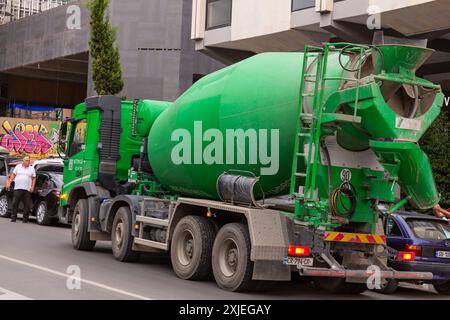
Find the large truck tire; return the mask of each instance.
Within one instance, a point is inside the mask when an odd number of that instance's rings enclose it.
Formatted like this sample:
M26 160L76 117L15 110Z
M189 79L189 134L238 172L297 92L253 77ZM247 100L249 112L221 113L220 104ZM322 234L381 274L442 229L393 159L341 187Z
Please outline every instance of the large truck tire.
M75 249L85 251L91 251L95 247L96 241L90 240L90 235L88 230L89 216L88 207L88 203L87 199L80 199L76 204L72 221L72 243Z
M346 278L341 278L317 277L314 281L319 287L326 291L330 293L337 294L360 294L368 290L367 284L356 283L352 283L346 282Z
M186 216L179 222L175 228L171 244L171 253L170 251L172 266L174 271L179 278L187 280L204 280L211 277L211 259L213 243L216 233L213 225L210 221L203 217L197 216Z
M253 268L253 263L250 258L251 250L251 244L248 227L241 223L230 223L220 229L215 239L212 254L212 265L214 277L218 286L224 290L236 292L255 291L259 291L266 288L264 281L258 281L252 280Z
M114 218L111 235L112 245L112 249L114 257L119 261L124 262L134 262L138 261L140 257L140 253L132 250L133 243L132 228L132 221L131 212L128 207L122 207L118 209L118 210Z

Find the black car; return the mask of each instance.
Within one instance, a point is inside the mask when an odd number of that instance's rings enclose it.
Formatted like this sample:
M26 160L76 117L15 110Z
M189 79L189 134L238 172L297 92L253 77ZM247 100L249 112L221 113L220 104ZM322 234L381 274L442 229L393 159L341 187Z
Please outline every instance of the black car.
M41 163L35 166L36 172L36 186L35 191L31 196L33 204L32 215L36 217L36 220L39 225L50 225L57 220L57 208L58 208L60 192L63 184L63 164L56 162L51 162L47 163ZM12 185L10 190L3 189L0 193L0 217L10 218L11 214L11 205L13 198L13 191L14 185ZM10 166L10 175L14 167L15 167L13 162ZM22 203L19 207L19 213L23 208Z

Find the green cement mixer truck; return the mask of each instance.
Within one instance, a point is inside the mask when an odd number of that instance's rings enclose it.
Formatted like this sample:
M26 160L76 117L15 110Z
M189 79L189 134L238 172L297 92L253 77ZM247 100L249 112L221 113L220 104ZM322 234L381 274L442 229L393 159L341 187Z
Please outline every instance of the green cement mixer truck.
M387 248L382 223L389 214L407 205L419 209L430 209L440 201L428 159L417 143L439 114L444 99L440 87L416 76L415 72L433 52L429 49L402 45L369 46L335 43L320 47L306 46L304 53L270 53L260 54L207 76L196 83L174 103L146 100L125 102L114 96L91 97L76 107L72 118L63 123L60 135L60 150L65 152L64 185L61 195L59 213L60 220L72 224L72 243L77 250L92 250L97 241L110 240L115 259L124 262L136 261L142 252L166 252L170 254L174 273L183 280L207 279L212 273L219 288L232 291L254 290L274 281L290 281L292 271L313 279L327 290L334 292L358 293L367 289L366 284L369 278L429 280L434 276L430 273L400 272L386 266L387 258L394 253Z

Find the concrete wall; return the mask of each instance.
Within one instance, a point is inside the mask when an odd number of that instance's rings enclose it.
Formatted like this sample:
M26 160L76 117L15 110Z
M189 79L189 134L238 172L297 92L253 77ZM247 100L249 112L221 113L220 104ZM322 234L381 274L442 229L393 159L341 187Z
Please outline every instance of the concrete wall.
M190 41L191 1L187 0L111 0L111 19L113 23L119 30L118 36L125 87L121 95L131 99L141 99L174 100L192 84L193 73L209 73L221 67L218 63L214 62L206 56L194 50L194 44ZM88 82L88 94L94 94L91 81Z
M290 29L291 8L291 0L279 0L275 1L271 0L249 0L241 1L233 1L232 10L232 20L231 39L232 41L274 33L285 31Z
M110 0L110 17L112 22L118 29L118 44L120 49L122 68L125 86L121 95L131 99L155 99L172 101L191 85L194 73L207 74L223 66L200 53L195 51L190 39L191 0ZM56 59L89 51L89 13L84 6L85 0L70 3L81 7L81 30L69 30L66 25L68 16L66 6L57 8L0 26L0 73L13 70L23 76L29 72L29 66L45 62L54 62L57 68L59 62ZM87 96L95 94L89 70L87 80ZM31 76L40 77L37 72Z
M88 51L88 15L86 10L82 6L81 23L81 30L69 30L66 25L67 19L67 7L63 6L13 22L2 25L0 25L0 71L3 71L35 63L46 61L79 53ZM80 1L73 4L80 5L85 1Z
M225 66L223 64L195 50L195 43L191 39L191 30L192 8L192 0L183 0L182 34L181 44L182 48L181 53L180 86L180 94L191 86L193 74L205 75L214 70L217 70Z

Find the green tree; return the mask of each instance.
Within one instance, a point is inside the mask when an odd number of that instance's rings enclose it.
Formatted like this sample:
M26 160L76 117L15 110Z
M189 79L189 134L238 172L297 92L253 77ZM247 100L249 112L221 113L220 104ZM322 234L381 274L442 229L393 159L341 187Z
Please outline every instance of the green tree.
M116 29L112 27L107 11L109 4L109 0L90 0L88 6L90 13L90 24L91 28L89 45L92 59L92 75L95 91L100 95L115 95L121 92L124 85L122 75L119 50L116 43Z
M428 131L422 139L421 142L422 147L429 157L433 170L438 189L442 196L441 205L445 208L450 208L450 133L449 112L446 110L443 111L438 119Z

